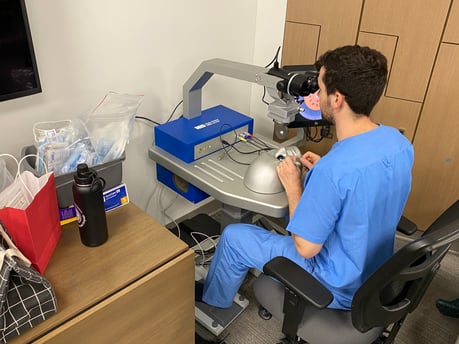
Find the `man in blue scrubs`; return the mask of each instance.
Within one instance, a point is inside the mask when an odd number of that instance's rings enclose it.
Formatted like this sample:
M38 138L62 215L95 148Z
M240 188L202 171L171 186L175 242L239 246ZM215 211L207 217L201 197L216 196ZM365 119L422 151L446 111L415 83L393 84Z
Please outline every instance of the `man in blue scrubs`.
M290 219L287 229L292 235L286 236L270 232L254 225L244 224L233 224L226 227L222 234L205 282L202 300L210 305L223 308L230 307L233 299L250 268L263 269L263 265L275 256L286 256L311 273L333 292L334 299L328 307L349 310L355 292L368 277L393 254L395 230L404 208L411 187L411 172L414 154L411 143L396 129L374 123L368 116L381 96L387 81L387 62L385 57L376 50L355 45L342 47L325 53L317 61L320 107L324 118L335 125L337 141L329 152L322 158L311 152L307 152L299 159L302 165L308 172L303 183L294 157L288 157L278 164L277 172L288 198Z

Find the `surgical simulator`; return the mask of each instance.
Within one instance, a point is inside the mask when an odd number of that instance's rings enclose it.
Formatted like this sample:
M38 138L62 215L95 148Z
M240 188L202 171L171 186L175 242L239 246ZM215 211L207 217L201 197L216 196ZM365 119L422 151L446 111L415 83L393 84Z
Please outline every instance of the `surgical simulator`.
M272 100L267 107L267 115L274 123L274 134L280 139L286 139L290 127L298 127L324 125L324 121L307 121L299 114L300 110L299 97L305 97L316 92L318 88L317 78L318 72L312 67L307 70L294 71L278 68L277 61L272 69L220 59L213 59L202 62L183 86L183 116L179 119L154 127L154 144L149 150L149 157L156 162L156 171L158 181L192 202L197 203L210 196L222 203L222 227L230 223L243 222L250 222L253 214L282 218L288 214L288 202L282 186L277 176L275 167L277 163L288 155L300 157L301 153L297 147L305 142L304 130L297 130L297 135L280 144L272 140L254 134L254 119L222 105L202 110L202 89L209 79L215 74L257 84L265 88ZM248 300L237 294L230 309L218 309L196 301L195 308L196 320L210 331L217 336L248 306ZM196 254L195 281L205 280L208 268L201 263L204 258Z

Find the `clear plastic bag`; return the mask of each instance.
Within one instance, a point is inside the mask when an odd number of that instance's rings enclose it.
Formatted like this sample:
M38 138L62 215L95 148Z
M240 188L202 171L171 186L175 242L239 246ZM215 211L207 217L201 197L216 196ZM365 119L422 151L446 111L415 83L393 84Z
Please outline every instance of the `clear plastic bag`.
M128 142L130 133L135 119L135 114L143 99L143 95L138 95L118 94L110 91L104 98L89 114L84 124L95 151L96 164L100 164L120 158L122 155Z
M40 122L35 124L33 129L35 139L35 143L40 161L44 161L48 171L53 171L57 176L75 171L78 163L87 163L90 167L118 159L122 156L128 141L137 110L143 99L143 95L132 95L109 92L95 108L84 118L78 118L71 120ZM40 175L44 172L43 163L38 163L35 168Z

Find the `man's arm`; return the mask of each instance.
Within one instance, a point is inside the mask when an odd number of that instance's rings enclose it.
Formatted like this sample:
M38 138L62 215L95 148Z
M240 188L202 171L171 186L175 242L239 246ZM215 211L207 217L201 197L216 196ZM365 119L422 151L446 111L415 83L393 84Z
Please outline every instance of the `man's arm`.
M277 171L279 178L285 190L289 206L289 216L292 217L295 211L303 191L303 186L301 178L301 169L295 165L295 157L288 156L278 164ZM305 258L310 258L316 255L322 247L322 244L315 244L304 239L297 235L292 234L295 246L299 254ZM318 158L314 159L314 163L317 162ZM313 165L311 161L310 168Z
M278 176L284 188L286 194L289 207L289 216L292 217L303 192L303 186L301 178L301 170L295 163L296 157L288 156L285 159L279 162L276 168Z
M321 250L323 245L321 244L316 244L306 240L299 236L295 234L292 234L292 235L296 249L301 256L305 258L311 258L318 254L320 250Z

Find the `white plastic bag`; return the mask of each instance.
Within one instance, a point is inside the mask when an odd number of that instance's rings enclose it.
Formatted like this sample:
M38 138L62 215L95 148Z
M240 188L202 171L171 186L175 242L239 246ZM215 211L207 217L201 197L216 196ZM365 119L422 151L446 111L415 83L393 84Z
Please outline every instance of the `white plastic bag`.
M11 185L12 181L13 181L13 177L7 167L5 160L1 159L0 162L0 192L4 190L7 186Z
M19 209L26 209L36 195L48 181L49 174L46 169L46 173L40 177L36 177L32 172L28 171L20 172L20 166L25 159L30 156L38 157L35 155L26 155L19 161L13 156L9 154L0 154L0 157L5 156L12 158L15 162L17 166L17 172L9 185L4 188L0 193L0 208L9 207Z

